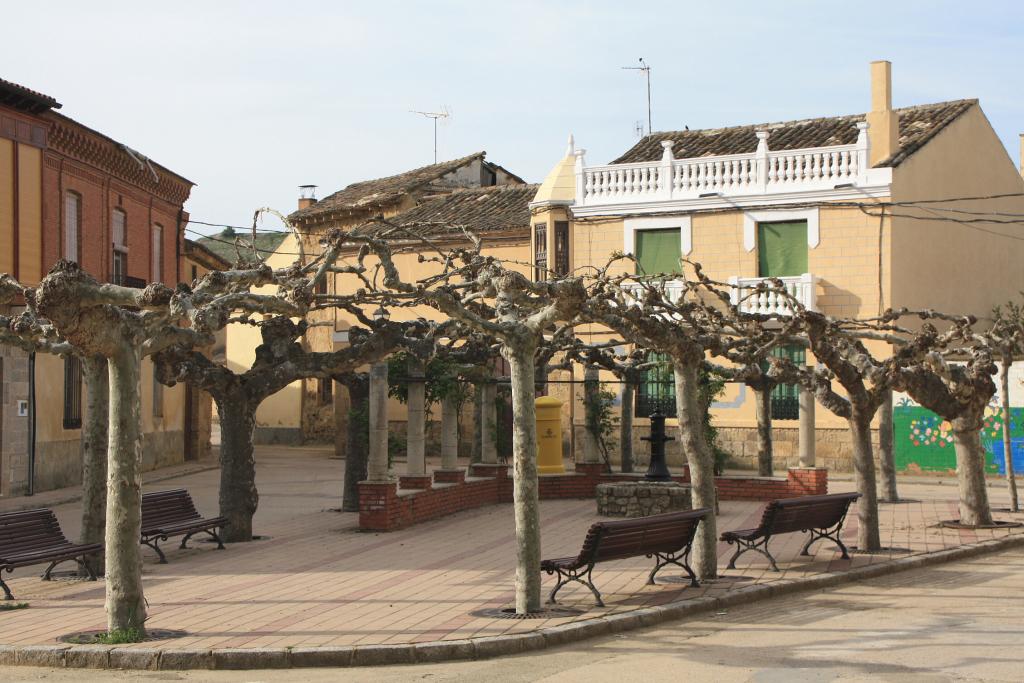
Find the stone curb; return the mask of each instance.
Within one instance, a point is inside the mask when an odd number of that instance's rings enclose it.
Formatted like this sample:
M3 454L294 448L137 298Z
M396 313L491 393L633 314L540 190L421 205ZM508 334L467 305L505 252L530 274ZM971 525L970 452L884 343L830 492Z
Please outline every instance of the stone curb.
M741 587L718 597L705 596L546 628L526 633L468 639L404 644L338 647L260 648L236 649L169 649L64 645L0 646L0 665L15 665L78 668L106 668L140 670L230 670L374 666L484 659L543 650L596 637L660 624L669 621L778 596L813 591L1024 546L1024 533L855 568L848 571Z

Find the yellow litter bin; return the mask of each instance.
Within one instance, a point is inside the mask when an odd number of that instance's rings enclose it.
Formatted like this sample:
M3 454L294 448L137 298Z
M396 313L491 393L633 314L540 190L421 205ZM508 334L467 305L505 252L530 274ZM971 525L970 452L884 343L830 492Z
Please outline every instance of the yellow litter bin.
M562 455L561 411L562 401L548 396L543 396L535 399L537 441L538 447L537 465L539 474L560 474L565 472Z

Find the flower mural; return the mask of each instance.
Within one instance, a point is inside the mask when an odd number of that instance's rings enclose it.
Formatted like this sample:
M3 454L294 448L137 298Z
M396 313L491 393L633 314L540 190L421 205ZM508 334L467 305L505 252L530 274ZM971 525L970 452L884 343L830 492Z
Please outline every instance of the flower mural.
M905 398L898 401L894 407L895 451L897 467L904 471L952 471L956 469L956 462L952 426L950 422ZM1005 471L1002 433L1005 416L1003 410L997 405L991 405L986 409L981 436L987 453L987 470L992 473ZM1011 408L1011 429L1013 458L1016 468L1024 457L1024 409Z

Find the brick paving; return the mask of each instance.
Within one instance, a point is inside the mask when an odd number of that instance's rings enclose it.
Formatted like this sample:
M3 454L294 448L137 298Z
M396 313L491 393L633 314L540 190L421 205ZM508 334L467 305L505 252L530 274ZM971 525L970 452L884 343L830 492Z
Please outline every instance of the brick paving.
M542 619L516 620L474 616L474 611L510 605L514 580L512 506L494 505L388 533L359 533L355 514L330 510L339 506L344 462L329 457L328 449L265 447L258 449L261 502L254 529L269 539L216 550L213 544L193 541L191 549L178 550L173 540L167 543L169 564L157 565L155 553L143 547L150 628L184 630L187 637L147 643L139 647L201 648L297 647L386 644L458 639L514 633L706 595L719 595L735 587L831 572L1017 533L1005 530L968 531L934 528L938 521L957 517L955 481L902 483L902 493L916 502L881 505L882 543L895 550L843 560L828 542L817 543L812 557L797 556L805 536L793 533L773 540L771 546L782 572L771 572L761 555L746 553L735 571L723 571L722 579L693 590L682 583L644 584L651 561L641 558L599 565L593 573L608 607L595 609L588 589L569 584L559 594L560 604L582 610L582 614ZM29 609L2 613L0 643L10 645L50 644L63 633L104 628L103 584L75 580L39 581L39 567L17 570L9 582L18 600L31 603ZM563 556L577 552L587 527L597 519L594 500L554 500L541 502L544 556ZM202 513L216 514L218 472L209 470L145 486L148 491L183 486L192 492ZM728 500L722 503L719 529L754 527L762 504ZM65 503L54 508L69 537L77 536L78 503ZM993 505L1006 505L1001 482L992 482ZM853 511L842 537L852 543L857 531ZM0 500L0 510L24 506L24 499ZM733 549L720 543L720 567L724 567ZM852 481L833 481L832 491L852 490ZM544 577L545 592L553 585L553 577ZM662 578L682 574L665 569Z

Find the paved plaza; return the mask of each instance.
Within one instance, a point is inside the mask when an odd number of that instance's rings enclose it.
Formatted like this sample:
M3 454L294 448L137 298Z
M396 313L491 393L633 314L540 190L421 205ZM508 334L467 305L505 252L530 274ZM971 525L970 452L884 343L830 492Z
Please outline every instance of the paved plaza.
M344 462L330 457L328 449L263 447L258 452L258 482L262 498L254 529L265 539L216 551L215 545L194 540L190 549L178 550L173 540L167 543L169 564L159 565L154 552L143 547L150 628L185 631L185 637L139 644L142 648L270 648L389 644L472 638L521 632L706 595L719 595L736 587L831 572L1007 535L1008 531L960 531L934 527L938 521L957 517L955 481L903 484L902 493L916 502L881 506L882 542L893 550L873 555L856 553L846 561L828 543L818 543L812 557L797 557L804 535L792 534L774 539L771 546L783 572L768 572L766 561L754 552L743 556L736 571L725 571L720 580L695 589L680 581L645 586L650 561L642 558L599 565L594 574L608 607L594 608L589 590L570 584L558 595L563 606L579 609L579 613L556 618L517 620L478 615L478 611L509 606L513 596L513 525L511 505L490 506L389 533L360 533L355 514L338 512ZM18 600L29 602L31 608L3 614L2 643L9 645L51 644L61 634L104 628L103 584L75 580L39 581L39 567L16 571L10 584ZM597 519L594 500L542 501L544 557L577 553L587 527ZM218 471L208 469L146 486L147 490L188 487L204 514L216 514ZM761 503L724 501L719 522L720 530L756 526ZM55 510L69 536L77 535L78 502L57 505ZM994 506L1005 505L1000 482L992 488ZM851 514L843 539L855 539L855 515ZM720 567L724 567L733 548L720 544ZM852 481L835 481L831 491L852 490ZM25 498L2 501L4 508L25 503ZM681 573L665 570L661 575L670 580ZM545 576L545 591L553 585L553 578Z

